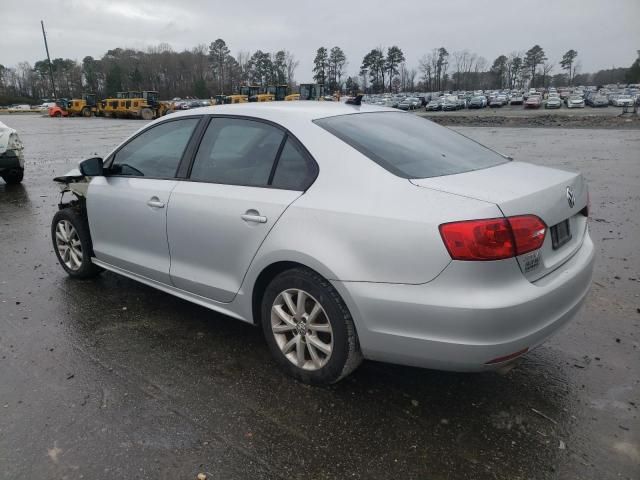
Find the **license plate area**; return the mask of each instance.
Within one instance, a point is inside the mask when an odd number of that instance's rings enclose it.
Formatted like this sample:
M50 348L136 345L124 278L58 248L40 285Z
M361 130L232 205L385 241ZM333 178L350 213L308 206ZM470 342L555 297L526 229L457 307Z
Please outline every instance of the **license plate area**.
M552 241L552 246L554 250L558 249L570 241L572 237L572 232L571 234L569 219L567 219L551 227L550 229Z

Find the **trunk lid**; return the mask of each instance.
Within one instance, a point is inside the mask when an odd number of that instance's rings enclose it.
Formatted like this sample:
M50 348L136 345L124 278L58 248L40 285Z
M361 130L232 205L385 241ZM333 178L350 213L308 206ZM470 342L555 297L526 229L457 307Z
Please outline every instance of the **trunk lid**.
M493 167L454 175L410 180L416 186L447 192L496 204L506 216L533 214L542 219L548 227L543 245L539 250L516 257L523 273L530 281L534 281L556 269L571 257L580 246L586 232L587 218L583 213L588 201L587 186L581 174L520 162L513 161ZM570 238L562 246L554 245L554 236L558 235L562 241L564 225L556 226L568 222ZM466 220L465 212L460 212L460 218L455 220ZM569 198L572 191L573 203Z

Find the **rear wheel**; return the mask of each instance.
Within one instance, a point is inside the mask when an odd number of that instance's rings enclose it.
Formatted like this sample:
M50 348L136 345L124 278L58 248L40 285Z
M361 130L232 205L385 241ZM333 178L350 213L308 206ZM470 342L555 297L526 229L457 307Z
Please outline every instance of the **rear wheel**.
M295 268L282 273L272 280L264 292L261 311L263 332L270 350L276 361L285 372L304 383L315 384L330 384L338 381L349 374L361 363L362 357L353 320L346 306L337 292L330 283L314 271L304 268Z
M23 179L24 174L24 170L20 168L16 168L5 172L1 175L3 179L6 183L11 185L20 183Z
M82 116L86 118L87 118L91 116L91 111L89 107L84 107L82 110Z
M87 219L76 208L65 208L56 213L52 221L51 232L54 249L59 262L70 277L82 279L95 277L103 270L90 261L93 254Z
M58 112L55 112L53 116L57 118L59 118L63 115L62 114L60 111L56 111Z

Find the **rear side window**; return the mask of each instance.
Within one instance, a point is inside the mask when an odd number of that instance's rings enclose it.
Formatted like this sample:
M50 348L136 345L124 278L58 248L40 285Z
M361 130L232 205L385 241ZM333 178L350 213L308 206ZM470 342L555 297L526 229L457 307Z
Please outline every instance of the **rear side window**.
M199 147L192 169L190 177L193 180L234 185L259 186L267 186L272 168L284 136L284 132L275 127L263 122L239 119L213 118L210 123Z
M315 177L316 173L315 163L309 160L298 144L290 138L287 138L286 142L279 158L272 182L272 186L283 189L303 191L312 183Z
M418 116L399 112L372 112L346 115L317 119L315 123L342 140L393 174L405 178L427 178L461 173L491 167L507 161L504 157L464 136Z

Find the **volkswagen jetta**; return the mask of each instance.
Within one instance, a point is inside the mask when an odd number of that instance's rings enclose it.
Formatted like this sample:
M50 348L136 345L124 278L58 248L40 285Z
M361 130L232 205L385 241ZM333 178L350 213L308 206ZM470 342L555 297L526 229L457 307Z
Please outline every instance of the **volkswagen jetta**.
M309 383L334 383L355 369L363 358L416 366L459 371L479 371L500 366L536 347L573 317L583 302L591 282L594 248L588 232L588 191L581 174L514 161L448 129L415 115L381 107L323 102L280 102L209 107L178 113L149 123L104 158L85 159L77 170L55 180L62 182L63 198L51 226L54 249L62 266L71 277L88 278L106 269L232 317L261 326L275 361L292 376Z

